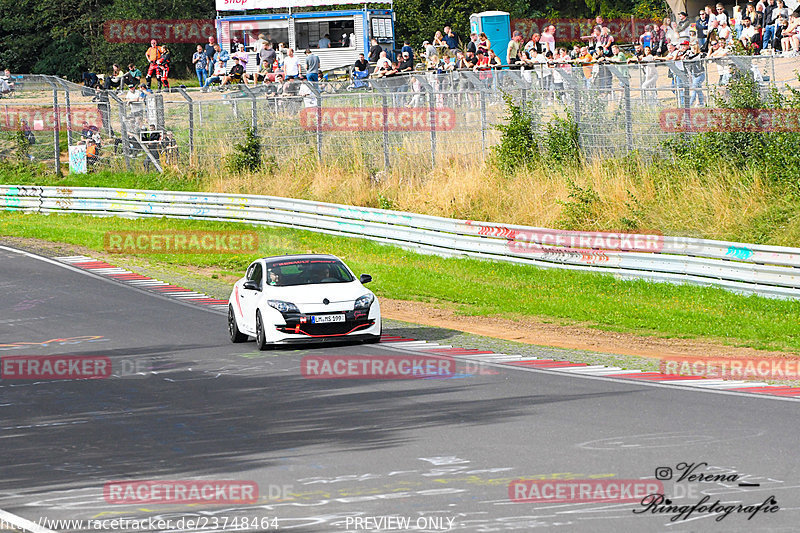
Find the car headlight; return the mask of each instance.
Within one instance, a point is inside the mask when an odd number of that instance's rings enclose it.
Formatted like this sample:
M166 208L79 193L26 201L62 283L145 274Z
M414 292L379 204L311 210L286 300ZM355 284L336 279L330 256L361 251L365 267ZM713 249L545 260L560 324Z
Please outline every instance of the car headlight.
M374 294L367 294L362 296L355 301L354 309L365 309L370 307L374 300Z
M296 305L292 303L276 300L268 300L267 304L282 313L298 313L300 312Z

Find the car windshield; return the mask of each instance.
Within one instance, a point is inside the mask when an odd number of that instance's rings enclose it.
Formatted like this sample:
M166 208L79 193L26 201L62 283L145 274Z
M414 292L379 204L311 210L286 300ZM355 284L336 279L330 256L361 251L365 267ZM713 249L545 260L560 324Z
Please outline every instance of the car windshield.
M297 259L295 260L275 261L267 264L267 273L265 280L268 285L277 286L290 286L327 283L347 283L355 279L341 261L330 259Z

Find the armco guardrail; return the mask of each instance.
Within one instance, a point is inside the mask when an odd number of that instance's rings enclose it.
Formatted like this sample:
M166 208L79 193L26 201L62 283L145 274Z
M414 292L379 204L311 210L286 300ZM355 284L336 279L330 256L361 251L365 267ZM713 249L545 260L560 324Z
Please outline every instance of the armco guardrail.
M800 298L800 249L664 236L569 231L452 219L401 212L265 196L186 192L0 185L0 208L43 213L67 212L106 216L139 217L159 217L227 221L288 227L324 233L363 238L445 256L466 256L553 268L581 270L612 274L623 278L718 286L737 291L783 298Z

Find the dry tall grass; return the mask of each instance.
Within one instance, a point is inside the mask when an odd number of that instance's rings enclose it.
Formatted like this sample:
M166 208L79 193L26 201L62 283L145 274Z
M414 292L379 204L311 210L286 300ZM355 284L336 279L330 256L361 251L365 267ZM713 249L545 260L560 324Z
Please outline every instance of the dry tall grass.
M447 217L549 227L626 231L659 231L665 234L725 239L747 239L753 235L753 222L767 213L776 198L768 184L758 175L749 176L721 167L705 174L690 172L678 175L666 168L654 167L640 160L615 160L597 161L581 167L550 167L543 165L507 176L479 158L464 158L442 155L434 167L419 164L418 157L397 158L395 166L387 172L370 169L371 161L358 150L349 150L334 161L318 162L312 151L303 156L283 159L273 171L254 174L232 174L221 171L212 173L209 190L218 192L263 194L370 207L389 207L399 210ZM578 221L568 205L577 201L569 195L576 190L572 183L581 189L595 191L597 200L589 204L587 217ZM790 245L782 237L777 243ZM800 226L792 234L800 234ZM776 236L765 240L775 242Z

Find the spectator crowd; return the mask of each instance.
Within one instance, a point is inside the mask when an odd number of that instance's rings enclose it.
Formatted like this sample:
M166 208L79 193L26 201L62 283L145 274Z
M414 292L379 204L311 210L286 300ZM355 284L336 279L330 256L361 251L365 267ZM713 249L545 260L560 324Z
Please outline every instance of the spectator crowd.
M787 8L783 0L759 0L728 9L723 4L707 5L692 19L685 11L657 23L647 24L634 43L619 43L601 16L596 18L588 35L581 37L581 43L572 47L557 46L555 26L551 25L529 36L515 30L505 49L497 49L485 33L473 33L463 40L447 25L416 51L407 41L399 51L384 48L373 38L366 54L361 54L352 66L352 89L366 87L369 79L389 78L420 71L436 73L471 70L482 80L491 78L493 70L518 69L528 81L536 80L543 89L564 89L566 73L581 74L586 85L608 89L612 82L608 69L598 68L605 63L641 64L642 89L655 88L658 77L657 61L672 61L687 76L668 74L675 88L687 83L694 90L705 82L706 70L698 60L745 54L751 55L766 54L786 56L800 56L800 16ZM210 36L204 45L198 45L191 59L200 87L206 92L216 85L221 91L232 85L276 84L275 92L283 93L283 84L301 79L316 82L321 79L320 57L308 48L301 57L288 44L274 41L269 34L261 34L247 50L233 37L228 51ZM145 71L130 63L126 72L116 65L102 79L93 73L84 73L84 84L94 88L128 90L125 98L129 101L142 100L151 89L153 78L157 83L157 90L170 89L169 77L171 57L168 47L153 40L145 53ZM318 41L319 48L331 47L330 35L325 35ZM727 67L718 66L721 84L730 76ZM698 91L691 100L703 106L703 95ZM257 67L248 71L247 64L254 59ZM0 81L0 93L11 89Z

